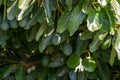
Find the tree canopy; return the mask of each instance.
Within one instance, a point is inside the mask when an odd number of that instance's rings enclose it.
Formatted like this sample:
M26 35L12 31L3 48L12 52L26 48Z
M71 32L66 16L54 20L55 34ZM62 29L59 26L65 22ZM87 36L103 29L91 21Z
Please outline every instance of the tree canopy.
M120 67L120 0L0 0L0 80L115 80L120 79L120 70L119 65Z

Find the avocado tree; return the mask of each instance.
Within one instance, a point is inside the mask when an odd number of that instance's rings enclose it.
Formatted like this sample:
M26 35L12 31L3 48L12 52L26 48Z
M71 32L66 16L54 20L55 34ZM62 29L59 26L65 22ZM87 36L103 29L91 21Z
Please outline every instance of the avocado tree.
M120 79L120 48L120 0L0 0L0 80L115 80Z

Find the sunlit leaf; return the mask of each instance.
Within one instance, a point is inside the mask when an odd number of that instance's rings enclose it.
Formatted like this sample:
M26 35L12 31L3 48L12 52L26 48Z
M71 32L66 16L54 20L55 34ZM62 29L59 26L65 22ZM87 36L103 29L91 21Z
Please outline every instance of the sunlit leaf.
M76 32L79 27L80 23L81 25L86 15L82 12L80 7L78 6L80 5L76 6L74 10L72 11L70 20L68 29L70 33L70 37L71 36Z

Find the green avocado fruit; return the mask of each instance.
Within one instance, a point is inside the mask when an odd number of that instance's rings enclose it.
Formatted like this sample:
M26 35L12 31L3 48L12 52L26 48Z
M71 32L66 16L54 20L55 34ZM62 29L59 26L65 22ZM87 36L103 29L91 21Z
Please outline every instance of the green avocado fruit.
M16 19L15 18L12 20L10 20L10 26L13 30L14 29L18 28L18 25Z
M51 41L53 45L59 45L61 42L61 38L59 34L53 34Z
M7 21L5 20L3 20L0 25L1 30L6 31L9 29L9 25Z

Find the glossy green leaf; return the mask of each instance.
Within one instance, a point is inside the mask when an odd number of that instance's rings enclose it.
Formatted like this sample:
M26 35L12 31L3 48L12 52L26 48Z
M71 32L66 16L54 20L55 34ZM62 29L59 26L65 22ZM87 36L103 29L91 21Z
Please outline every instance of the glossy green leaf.
M91 3L91 0L85 0L82 6L82 10L85 14L89 14L93 9L91 5L92 1Z
M44 22L40 27L36 35L35 40L38 41L46 29L47 26Z
M39 51L42 52L43 52L50 43L52 35L45 37L43 37L41 42L39 44Z
M89 50L92 52L95 52L98 48L100 44L99 36L101 33L102 32L97 32L95 36L94 37L93 41L92 42L89 46Z
M115 33L115 17L113 11L108 7L106 7L105 10L107 14L110 24L110 29L109 33L112 35L116 34Z
M18 70L17 71L15 76L16 80L25 80L25 70L23 66L19 66Z
M36 26L32 26L32 28L26 31L26 38L28 42L32 42L30 41L34 40L35 36L37 32L37 27Z
M37 21L38 20L37 17L39 15L40 9L40 7L36 13L27 24L24 29L30 29L32 25L34 25Z
M79 27L80 23L81 25L86 15L82 12L80 7L78 6L80 5L76 6L74 10L72 11L70 20L68 29L70 33L70 37L71 36L76 32Z
M91 52L95 52L99 47L102 42L103 44L103 42L106 37L108 33L103 33L100 31L98 31L95 35L93 40L91 44L89 45L89 49Z
M87 27L89 31L93 32L98 30L102 27L103 23L103 17L101 13L99 12L92 11L88 14L87 23Z
M29 6L25 9L22 8L22 9L18 16L18 20L20 20L26 16L30 14L29 13L32 11L35 1L36 0L32 0L32 1ZM28 3L29 5L29 2Z
M82 64L85 70L89 72L93 72L96 68L96 63L91 57L87 57L82 60Z
M103 49L106 49L110 47L111 46L112 38L111 36L107 36L107 37L103 43L102 46Z
M71 18L70 12L67 12L63 13L63 14L58 21L57 32L62 33L67 29L70 21L70 16Z
M79 34L80 35L80 39L83 40L92 39L95 34L95 32L90 32L89 30L85 30L85 31Z
M18 4L19 0L16 0L10 8L8 8L7 13L7 18L10 20L14 19L17 14L18 10Z
M23 18L23 15L26 10L26 8L27 10L30 4L31 0L19 0L19 7L21 10L21 11L18 16L17 19L18 20L20 20L24 18L25 16ZM34 1L36 0L32 0ZM29 14L29 11L28 12Z
M39 14L37 18L38 18L38 22L43 23L45 20L45 14L44 9L45 8L41 7Z
M52 12L50 4L50 0L44 0L44 8L46 12L45 15L46 13L46 17L47 23L50 23L51 18L52 14Z
M117 54L114 48L112 48L110 58L109 62L111 66L114 64L115 60Z
M110 28L110 23L109 19L105 10L101 10L101 14L103 15L103 24L100 30L102 32L109 32Z
M80 58L77 54L73 54L68 58L67 63L68 67L70 68L74 68L78 66L80 62Z

